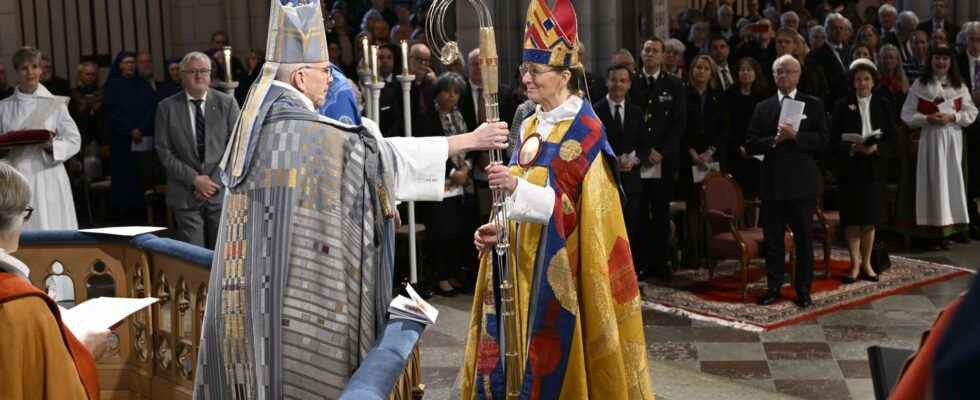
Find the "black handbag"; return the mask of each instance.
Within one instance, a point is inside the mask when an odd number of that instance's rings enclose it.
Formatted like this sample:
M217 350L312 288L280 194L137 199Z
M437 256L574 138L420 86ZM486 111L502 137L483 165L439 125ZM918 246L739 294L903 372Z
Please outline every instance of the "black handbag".
M872 245L871 258L870 263L874 272L878 275L891 267L890 257L887 242L876 237Z

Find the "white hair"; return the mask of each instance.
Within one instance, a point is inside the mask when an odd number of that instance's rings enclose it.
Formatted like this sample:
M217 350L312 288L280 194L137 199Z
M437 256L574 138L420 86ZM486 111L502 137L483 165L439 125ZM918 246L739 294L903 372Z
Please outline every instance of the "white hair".
M725 4L718 7L717 12L717 17L720 21L722 11L725 10L732 12L733 17L734 15L734 10L729 5Z
M968 36L980 32L980 21L971 21L964 24L960 33Z
M787 11L780 16L780 24L781 26L785 26L789 18L795 18L796 21L799 25L800 19L799 15L796 12L792 11Z
M896 14L897 16L898 12L897 9L893 6L889 4L884 4L878 8L878 16L879 20L881 19L884 14L889 13Z
M197 51L193 51L183 56L179 64L179 70L182 72L186 72L191 61L197 60L198 61L203 61L207 63L209 69L213 67L211 58L205 54L201 52Z
M809 38L812 42L812 39L817 33L822 33L826 36L826 30L823 26L819 25L813 25L815 26L811 26L808 32L808 40Z
M906 21L910 22L913 27L919 25L919 19L917 15L912 11L904 11L899 13L898 17L899 25L901 25L901 22Z
M665 49L674 51L682 54L686 52L686 46L679 40L675 38L671 38L665 41L664 40L664 45Z
M294 72L300 69L309 65L310 64L304 63L284 63L279 65L276 76L275 75L275 80L292 85L291 77Z
M772 66L773 72L777 70L779 66L785 63L792 62L799 66L800 64L796 58L790 54L786 54L779 57L773 62L773 68Z
M830 24L835 20L844 20L847 30L852 30L853 28L851 22L845 17L839 13L829 13L826 17L824 27L829 33L830 29Z

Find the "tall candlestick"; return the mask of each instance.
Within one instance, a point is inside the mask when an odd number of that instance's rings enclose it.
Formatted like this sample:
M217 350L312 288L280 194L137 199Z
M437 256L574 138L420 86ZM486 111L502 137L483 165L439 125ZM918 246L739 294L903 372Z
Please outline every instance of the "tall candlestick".
M374 83L379 82L378 61L377 55L378 49L378 45L371 45L370 50L370 63L373 81Z
M410 73L408 67L408 44L406 40L401 40L400 45L401 45L402 61L402 75L409 75Z

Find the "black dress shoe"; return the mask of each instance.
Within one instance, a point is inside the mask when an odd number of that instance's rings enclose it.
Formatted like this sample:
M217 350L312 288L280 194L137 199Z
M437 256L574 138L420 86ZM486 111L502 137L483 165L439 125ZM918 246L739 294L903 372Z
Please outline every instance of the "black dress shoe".
M457 292L457 290L455 289L445 290L437 286L435 289L435 293L441 296L446 297L452 297L456 296Z
M859 278L853 277L848 275L841 277L841 282L844 284L851 284L856 283Z
M940 243L939 247L940 247L941 250L950 250L952 246L952 241L947 239L943 239Z
M803 308L807 308L812 306L813 304L812 300L809 294L799 294L794 302L798 307Z
M969 233L964 231L965 232L961 232L953 238L958 242L964 244L969 244L971 240Z
M757 304L765 306L765 305L769 305L781 299L781 295L779 290L767 290L766 294L758 300Z

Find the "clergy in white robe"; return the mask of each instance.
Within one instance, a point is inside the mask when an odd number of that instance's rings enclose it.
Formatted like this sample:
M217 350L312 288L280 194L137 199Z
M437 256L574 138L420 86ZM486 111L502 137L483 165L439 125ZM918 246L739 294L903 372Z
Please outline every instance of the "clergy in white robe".
M917 159L915 213L918 226L941 228L943 238L952 233L954 226L969 223L965 185L961 164L964 144L963 129L973 123L979 113L965 84L958 87L951 85L945 76L932 78L925 82L922 79L932 74L925 74L911 88L902 109L901 118L910 128L921 128ZM951 116L945 121L939 121L935 116L930 122L930 117L939 114Z
M69 98L53 95L40 83L32 93L24 93L19 85L14 95L0 102L0 133L6 133L11 131L40 129L55 132L50 147L41 144L33 145L25 145L12 148L3 159L19 170L29 181L33 195L32 206L35 210L30 220L26 223L24 228L29 230L74 229L78 227L70 183L63 163L76 154L80 148L81 136L77 126L70 116L67 107Z

